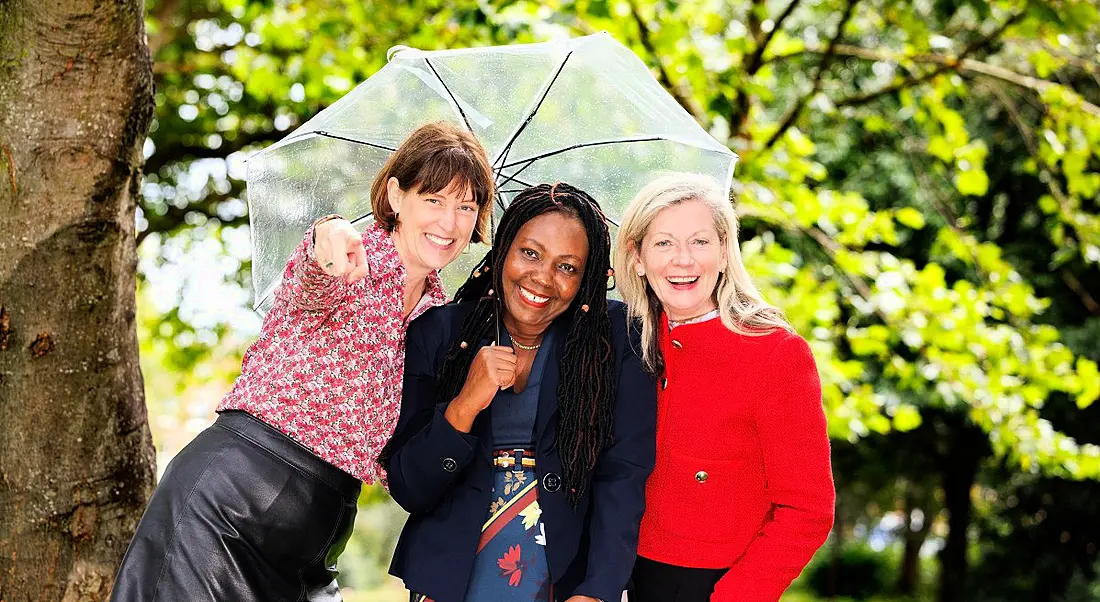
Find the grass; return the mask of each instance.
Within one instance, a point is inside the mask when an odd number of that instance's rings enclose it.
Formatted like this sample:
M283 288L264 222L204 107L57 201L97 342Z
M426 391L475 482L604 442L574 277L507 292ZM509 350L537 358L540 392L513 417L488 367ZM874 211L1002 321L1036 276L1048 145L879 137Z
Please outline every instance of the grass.
M391 577L385 584L377 588L371 589L362 589L342 588L342 594L344 602L408 602L409 598L409 594L402 586L400 581Z

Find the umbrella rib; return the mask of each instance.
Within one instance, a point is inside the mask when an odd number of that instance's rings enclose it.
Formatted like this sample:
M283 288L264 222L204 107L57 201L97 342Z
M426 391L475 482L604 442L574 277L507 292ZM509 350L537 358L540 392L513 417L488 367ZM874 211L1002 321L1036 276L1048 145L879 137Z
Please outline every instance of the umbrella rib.
M384 145L358 140L333 134L325 131L316 131L315 134L321 136L339 140L346 141L375 148L392 152L396 152L396 148Z
M429 68L443 87L449 96L452 102L457 109L462 119L468 130L473 131L469 121L464 111L453 93L446 84L429 59L425 58L425 62Z
M498 172L498 174L503 176L503 181L498 183L498 187L514 182L528 188L533 186L533 184L521 180L517 177L523 170L521 169L514 174L509 176L504 176Z
M533 165L534 161L529 161L527 164L509 176L504 176L504 180L501 185L511 182L515 182L527 187L533 186L533 185L522 180L518 180L518 176L524 171L532 165ZM497 174L501 174L501 168L497 170Z
M499 169L505 169L526 163L528 166L534 162L577 149L606 145L654 141L667 141L670 139L662 137L657 136L651 137L624 139L606 140L588 143L574 145L521 160L499 167Z
M573 53L572 49L566 54L558 68L554 74L549 80L539 100L529 113L525 119L513 134L495 162L503 162L507 157L514 143L533 119L568 62Z

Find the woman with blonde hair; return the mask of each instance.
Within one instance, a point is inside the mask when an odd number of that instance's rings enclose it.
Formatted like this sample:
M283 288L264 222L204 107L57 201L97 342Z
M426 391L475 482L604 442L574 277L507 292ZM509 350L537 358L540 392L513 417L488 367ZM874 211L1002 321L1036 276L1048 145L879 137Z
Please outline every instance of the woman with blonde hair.
M747 272L738 249L736 212L714 179L696 174L671 174L648 184L629 205L620 229L615 256L615 277L632 318L641 322L643 362L658 378L657 461L646 488L646 511L642 521L631 599L635 602L776 602L826 539L832 525L835 496L817 366L806 342L792 330L780 311L765 302Z

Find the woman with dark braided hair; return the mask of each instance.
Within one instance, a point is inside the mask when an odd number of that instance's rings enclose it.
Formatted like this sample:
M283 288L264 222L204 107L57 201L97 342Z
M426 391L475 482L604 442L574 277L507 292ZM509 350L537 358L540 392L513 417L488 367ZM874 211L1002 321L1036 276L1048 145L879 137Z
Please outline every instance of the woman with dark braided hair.
M395 552L390 572L403 579L415 602L619 601L634 562L646 480L654 464L656 407L654 384L641 363L639 333L629 330L624 305L606 299L610 270L608 227L596 201L580 189L562 183L531 187L517 195L501 219L492 250L477 266L452 303L429 311L409 328L401 416L383 459L394 499L411 513Z

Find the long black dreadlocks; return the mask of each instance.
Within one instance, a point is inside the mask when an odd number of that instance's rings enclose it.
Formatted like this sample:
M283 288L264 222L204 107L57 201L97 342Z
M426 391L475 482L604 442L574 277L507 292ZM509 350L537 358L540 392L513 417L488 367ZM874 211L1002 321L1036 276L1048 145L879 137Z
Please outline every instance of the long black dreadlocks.
M495 335L496 317L503 309L501 276L508 251L521 227L534 217L553 212L562 212L576 217L582 222L588 238L589 254L579 291L571 305L558 319L569 319L569 328L560 365L560 380L557 392L559 411L557 446L563 465L568 498L574 506L585 492L599 454L610 438L617 379L614 373L614 354L611 341L611 327L606 296L610 274L610 237L605 218L596 201L583 191L564 183L544 184L528 188L518 194L504 213L495 234L493 248L473 270L471 275L455 295L455 302L476 302L477 306L464 321L460 334L445 357L439 378L439 401L444 402L454 399L460 391L477 350L476 344L461 345L464 341L473 343Z

